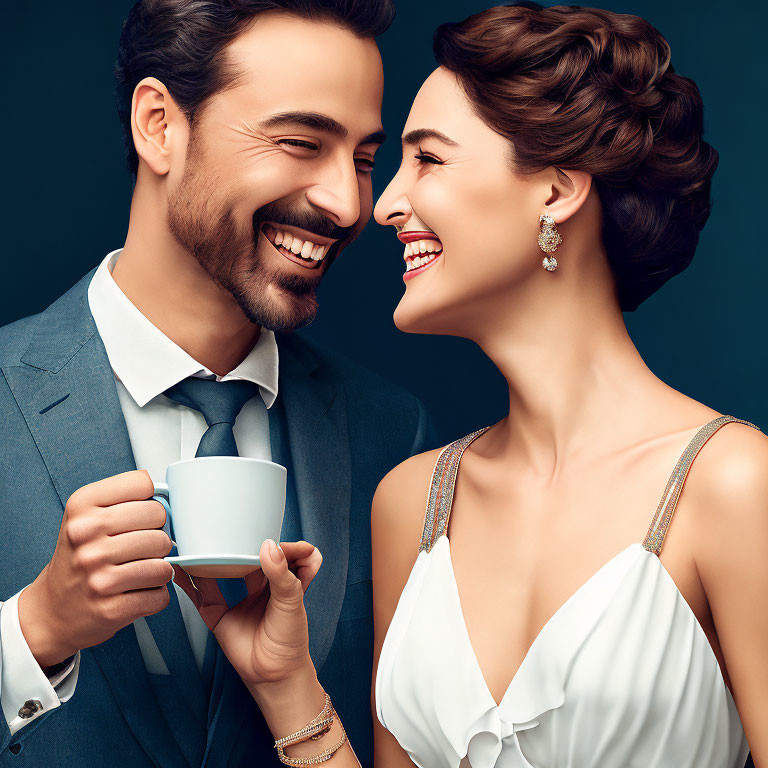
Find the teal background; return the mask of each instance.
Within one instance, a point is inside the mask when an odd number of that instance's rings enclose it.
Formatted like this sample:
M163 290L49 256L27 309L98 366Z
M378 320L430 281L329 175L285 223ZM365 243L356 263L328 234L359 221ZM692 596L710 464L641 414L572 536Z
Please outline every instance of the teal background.
M719 150L721 158L714 185L714 209L691 267L627 317L631 335L650 368L667 383L719 410L749 419L768 429L768 408L762 391L768 368L765 340L767 264L763 257L764 89L766 9L763 4L735 5L638 0L600 3L602 8L641 15L658 27L671 43L675 69L697 81L705 101L706 137ZM30 4L4 3L2 61L4 113L0 133L3 148L2 265L0 284L0 325L41 310L124 240L128 218L130 179L124 165L120 130L113 102L112 68L122 21L131 3L123 0L70 3L40 0ZM390 231L371 223L356 245L339 260L322 287L320 315L306 333L410 389L427 403L444 442L500 418L507 408L504 381L474 345L458 339L404 335L395 329L390 316L403 290L401 248ZM400 0L396 22L380 42L387 74L384 122L391 139L381 150L374 181L377 194L383 189L400 160L399 135L414 94L434 66L430 35L439 22L460 19L488 5L470 0Z

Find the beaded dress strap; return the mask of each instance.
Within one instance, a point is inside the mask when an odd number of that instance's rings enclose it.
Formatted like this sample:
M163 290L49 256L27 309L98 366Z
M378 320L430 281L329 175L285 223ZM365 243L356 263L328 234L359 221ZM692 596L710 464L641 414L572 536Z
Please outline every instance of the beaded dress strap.
M659 555L687 475L694 459L698 453L711 436L723 426L728 423L733 422L744 424L761 431L755 424L729 415L725 415L712 420L701 428L693 438L680 457L670 477L642 546L650 552Z
M430 552L435 543L446 532L452 506L454 491L459 465L463 454L472 442L487 431L491 427L485 427L446 446L439 454L433 471L430 483L423 531L419 551Z

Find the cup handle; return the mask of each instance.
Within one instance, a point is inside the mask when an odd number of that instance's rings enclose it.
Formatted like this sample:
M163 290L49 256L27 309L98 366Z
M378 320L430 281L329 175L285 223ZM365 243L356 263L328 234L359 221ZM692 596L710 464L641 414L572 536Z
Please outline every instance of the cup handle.
M162 529L169 537L174 547L178 546L174 539L171 509L169 499L169 488L167 483L159 482L153 482L154 494L151 499L157 501L164 507L166 514L166 520Z

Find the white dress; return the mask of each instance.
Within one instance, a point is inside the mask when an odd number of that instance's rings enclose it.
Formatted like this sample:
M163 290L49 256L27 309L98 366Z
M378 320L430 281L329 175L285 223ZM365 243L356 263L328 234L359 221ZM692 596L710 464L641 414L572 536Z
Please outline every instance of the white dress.
M628 545L587 580L548 621L534 641L498 706L486 685L464 623L446 532L457 471L463 451L484 429L450 445L440 454L433 475L420 551L392 619L382 649L375 684L377 716L420 768L743 768L749 751L735 705L703 628L657 557L691 462L705 441L726 422L743 420L724 415L703 426L686 449L671 476L645 541Z

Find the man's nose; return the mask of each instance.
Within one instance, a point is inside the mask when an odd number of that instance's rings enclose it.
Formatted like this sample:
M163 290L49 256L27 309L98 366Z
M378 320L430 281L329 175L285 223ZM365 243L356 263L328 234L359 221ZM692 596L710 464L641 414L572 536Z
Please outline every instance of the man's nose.
M314 206L319 209L339 227L352 227L359 219L361 214L360 195L356 168L354 163L351 159L349 162L338 162L326 168L322 180L309 188L306 194L309 202Z

